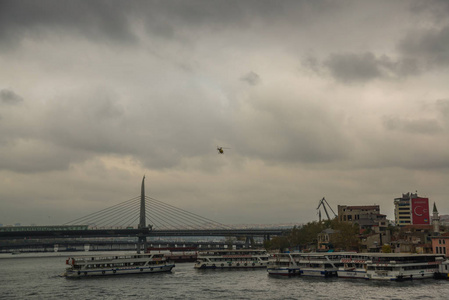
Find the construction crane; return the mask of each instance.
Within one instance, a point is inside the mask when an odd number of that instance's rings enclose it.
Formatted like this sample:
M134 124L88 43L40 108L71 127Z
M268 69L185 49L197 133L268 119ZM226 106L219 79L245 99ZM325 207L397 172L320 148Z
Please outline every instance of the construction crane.
M328 203L326 199L323 197L319 202L319 204L317 208L319 216L319 222L321 222L321 212L320 207L322 206L327 216L328 220L332 220L331 219L327 210L326 205L327 205L330 210L331 210L335 217L337 216L331 207Z

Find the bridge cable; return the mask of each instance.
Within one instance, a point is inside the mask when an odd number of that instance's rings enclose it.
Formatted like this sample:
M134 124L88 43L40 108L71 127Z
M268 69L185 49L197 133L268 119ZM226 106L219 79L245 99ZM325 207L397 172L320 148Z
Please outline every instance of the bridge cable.
M173 211L177 211L184 214L186 216L191 216L192 219L199 219L204 222L210 223L225 229L231 229L231 227L223 224L204 217L198 215L182 209L176 207L165 203L156 199L149 197L145 197L161 205L169 208Z
M126 203L128 204L121 206L123 207L116 207L107 214L103 214L93 220L90 221L96 224L94 225L101 226L105 226L108 224L113 223L116 217L117 216L123 214L124 210L126 212L134 207L135 207L135 203Z
M192 224L192 223L181 222L181 220L186 220L192 222L196 221L191 219L190 219L176 212L164 210L164 207L162 207L157 203L153 202L151 208L152 206L152 211L155 211L161 215L162 215L169 218L174 222L184 227L196 228ZM172 219L174 216L179 218L176 221ZM176 228L175 226L172 227ZM169 223L172 224L174 223Z
M86 216L73 220L62 225L77 224L84 223L84 222L97 220L94 218L100 217L105 215L111 211L114 211L133 204L133 201L134 203L136 199L139 199L139 197L135 197L135 198L130 199L120 203L107 208L90 214ZM90 224L85 224L88 225Z

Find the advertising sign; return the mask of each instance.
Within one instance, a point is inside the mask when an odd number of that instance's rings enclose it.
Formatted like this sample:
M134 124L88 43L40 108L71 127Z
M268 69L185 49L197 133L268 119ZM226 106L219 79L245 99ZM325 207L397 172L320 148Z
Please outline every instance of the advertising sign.
M412 224L418 224L429 225L430 223L428 198L413 198L411 199L412 203Z

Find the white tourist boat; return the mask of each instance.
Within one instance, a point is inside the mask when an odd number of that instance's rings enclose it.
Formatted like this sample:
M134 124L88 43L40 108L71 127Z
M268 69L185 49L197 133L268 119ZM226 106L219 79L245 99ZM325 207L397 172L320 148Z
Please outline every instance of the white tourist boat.
M299 257L299 261L300 275L304 276L325 277L330 277L337 276L338 269L341 264L340 260L343 253L333 252L328 252L324 253L302 253Z
M167 262L167 261L163 254L128 254L126 255L91 256L87 257L70 258L65 261L68 266L63 276L70 277L104 276L109 275L136 274L151 273L170 272L175 265Z
M367 279L367 267L366 262L371 259L371 255L376 253L351 253L342 255L340 261L340 265L337 272L338 277L343 278Z
M432 278L438 275L441 271L441 265L445 259L444 255L428 254L394 253L354 253L341 256L341 263L344 264L338 268L338 277L347 278L355 278L379 280L394 280L417 279Z
M449 260L447 259L446 259L439 265L439 269L438 273L436 277L439 278L443 278L445 279L449 278Z
M371 254L371 259L366 261L366 266L367 268L366 275L368 279L379 280L396 280L417 279L434 278L440 271L440 266L445 259L444 255L440 254L425 254L391 253L379 253L377 254Z
M300 253L276 253L269 257L268 267L267 268L267 272L271 275L291 276L300 275L299 259Z
M266 268L268 264L269 255L266 250L211 250L198 252L197 260L193 268L200 269L229 269Z

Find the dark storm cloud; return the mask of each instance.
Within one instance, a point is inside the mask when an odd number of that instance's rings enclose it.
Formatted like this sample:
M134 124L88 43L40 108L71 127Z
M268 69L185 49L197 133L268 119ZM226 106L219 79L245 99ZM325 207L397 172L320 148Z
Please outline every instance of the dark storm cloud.
M395 131L399 131L414 134L419 134L430 135L443 132L443 129L436 119L408 119L397 117L387 116L383 118L383 123L384 127L388 130Z
M260 82L260 76L252 71L241 78L241 80L246 82L250 85L254 86L259 84Z
M448 21L447 17L449 13L449 2L446 0L417 0L411 2L410 7L410 11L418 16L422 19L431 19L437 23L444 22Z
M23 37L39 39L45 38L49 32L64 35L70 32L80 34L92 39L104 39L119 40L127 42L136 40L129 28L129 21L126 16L127 6L125 2L117 1L103 1L99 0L95 1L84 0L74 1L53 1L49 0L35 1L9 1L8 0L0 2L0 44L4 47L17 45Z
M446 26L440 29L431 29L419 32L415 31L411 33L403 40L399 44L398 48L405 57L411 57L422 61L428 67L440 67L442 66L447 67L449 64L449 26Z
M16 104L23 101L23 98L18 95L12 91L7 89L4 89L0 90L0 98L1 102L0 103L9 104Z
M338 81L349 83L362 83L377 79L386 79L397 78L410 75L417 75L420 71L418 66L414 59L412 58L396 61L385 55L378 57L369 51L364 53L354 53L332 54L323 62L323 66L328 69L333 77ZM317 63L309 59L304 65L315 70L317 69Z
M138 1L90 0L68 1L47 0L35 1L16 1L3 0L0 5L0 47L13 47L18 46L23 38L43 39L57 35L65 37L75 33L93 41L117 41L126 45L136 43L139 39L136 30L136 26L143 25L147 33L153 37L161 37L166 39L193 40L206 31L217 33L221 30L228 29L236 29L241 30L251 27L256 20L266 24L276 21L279 17L285 18L293 11L300 15L330 11L338 5L329 0L303 1L269 1L265 0L229 1L212 0L208 1L197 0L187 1ZM296 22L301 22L302 18L295 16L292 20ZM187 35L189 31L195 32L194 36Z
M379 67L379 61L372 53L356 54L349 53L351 54L333 54L323 63L328 68L335 79L345 82L362 82L371 80L380 77L382 73Z

